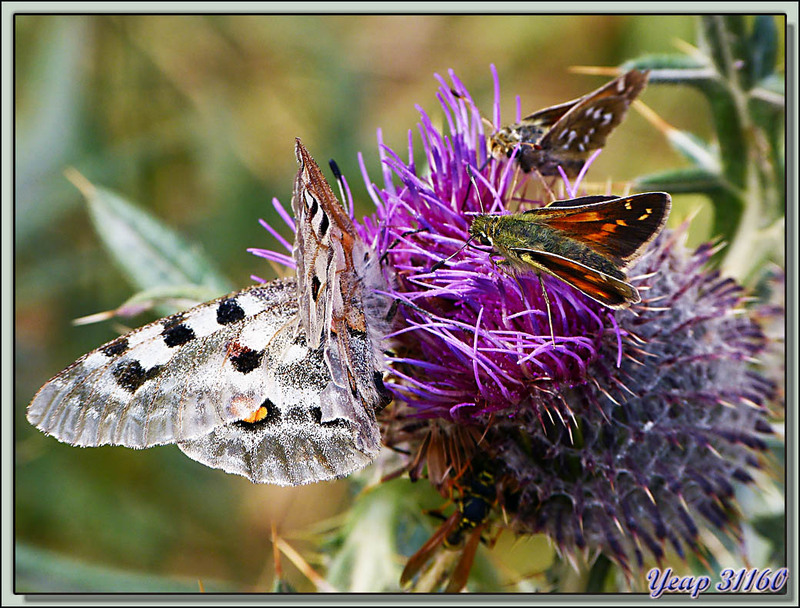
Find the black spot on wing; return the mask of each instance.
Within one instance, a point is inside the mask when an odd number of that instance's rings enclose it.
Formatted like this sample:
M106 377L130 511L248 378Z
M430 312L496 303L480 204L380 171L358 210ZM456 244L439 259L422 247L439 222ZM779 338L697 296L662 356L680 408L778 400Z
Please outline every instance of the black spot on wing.
M281 416L279 408L272 402L267 398L262 405L267 411L267 415L259 422L262 424L267 425L276 424L280 422Z
M164 330L162 333L164 339L164 343L170 348L183 345L195 338L195 334L193 330L183 323L179 323Z
M175 326L180 324L184 322L185 317L185 313L178 313L173 315L172 315L165 318L160 321L165 330Z
M312 275L311 286L312 287L311 292L312 299L315 303L318 297L319 291L321 284L319 279L316 275Z
M221 325L225 325L236 322L241 321L245 315L244 311L235 299L236 298L229 298L219 302L217 310L217 322Z
M330 225L328 215L323 212L321 221L320 222L319 232L320 238L324 238L328 230Z
M110 358L114 357L123 353L127 350L129 345L127 338L121 337L111 342L100 348L100 351L106 356Z
M156 365L149 369L145 370L138 361L134 360L120 362L113 370L112 374L121 388L131 393L135 392L139 388L147 381L157 376L161 369L161 365Z
M295 407L286 412L283 417L286 422L293 425L302 425L308 423L311 419L310 413L305 408Z
M265 351L256 351L249 349L245 349L241 352L229 358L235 370L243 374L248 374L259 367Z
M345 428L347 427L347 422L343 419L337 418L327 422L322 422L322 414L321 409L317 407L312 407L310 411L311 418L315 424L328 428L334 428L338 427Z

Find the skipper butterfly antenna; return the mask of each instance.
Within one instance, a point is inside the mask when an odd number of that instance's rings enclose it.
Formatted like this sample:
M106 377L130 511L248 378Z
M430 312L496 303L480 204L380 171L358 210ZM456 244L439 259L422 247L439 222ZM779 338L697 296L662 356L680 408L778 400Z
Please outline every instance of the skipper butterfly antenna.
M438 261L432 266L430 271L434 272L440 268L450 260L457 255L467 247L473 239L475 237L470 236L466 241L462 247L461 247L448 257Z
M497 131L497 127L488 119L483 115L471 99L455 90L456 89L451 88L450 91L453 95L455 97L462 100L476 111L477 111L481 118L481 120L493 133ZM488 164L488 158L487 161Z
M486 213L482 201L482 197L480 196L480 192L473 172L471 166L467 163L466 169L470 179L471 184L475 189L478 198L479 206L480 204L481 213Z

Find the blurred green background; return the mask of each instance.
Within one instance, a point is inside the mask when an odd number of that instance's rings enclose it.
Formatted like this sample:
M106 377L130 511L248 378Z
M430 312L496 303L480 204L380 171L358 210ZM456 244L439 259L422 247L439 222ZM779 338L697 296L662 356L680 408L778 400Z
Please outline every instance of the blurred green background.
M375 130L382 128L384 141L405 156L408 129L415 129L418 104L438 118L435 74L453 68L488 117L492 101L491 62L498 67L506 122L513 118L518 94L525 113L586 94L609 78L571 73L570 66L614 66L644 53L674 52L676 40L694 41L696 21L688 16L19 16L15 17L16 187L15 214L15 382L17 591L90 590L197 590L199 578L206 590L269 590L273 584L272 524L298 548L311 547L300 538L312 525L347 510L353 486L347 481L290 489L262 487L194 463L172 446L138 452L121 448L73 449L41 434L25 422L25 407L39 386L77 357L117 335L112 322L74 328L71 319L116 307L133 293L98 242L79 192L62 175L67 167L143 206L199 246L238 287L251 283L250 274L272 278L270 266L245 252L245 247L273 247L276 243L256 222L261 217L280 227L269 200L274 196L289 203L295 170L294 137L299 136L322 166L333 156L349 179L361 214L371 212L355 155L361 150L373 181L380 179ZM659 133L633 110L590 171L592 181L621 180L683 164ZM709 138L708 109L702 96L686 87L649 87L641 98L672 125ZM704 205L703 199L677 197L671 225ZM314 589L284 558L287 578L299 589ZM704 239L701 220L692 240ZM153 319L142 315L131 326Z

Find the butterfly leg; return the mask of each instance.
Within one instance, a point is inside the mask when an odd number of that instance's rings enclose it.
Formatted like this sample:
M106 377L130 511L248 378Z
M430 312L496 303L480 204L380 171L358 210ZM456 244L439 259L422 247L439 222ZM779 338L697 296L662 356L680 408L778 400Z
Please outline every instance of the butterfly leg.
M555 348L555 343L554 330L552 318L551 308L549 299L544 283L541 273L537 273L544 298L546 306L553 347Z
M547 202L548 205L557 199L556 193L552 190L551 185L547 181L545 177L536 167L532 167L533 173L534 171L539 181L542 185L549 199Z
M434 272L440 268L451 259L466 248L470 244L474 237L470 236L467 240L462 247L446 258L442 259L438 261L431 267L430 272Z
M510 188L508 192L510 193L510 197L507 203L511 203L517 201L516 207L510 204L506 205L507 209L513 212L517 211L519 206L519 198L515 199L514 194L516 190L519 183L519 177L522 172L520 165L517 163L514 168L514 173L512 183Z
M506 268L511 266L508 260L501 255L491 252L488 257L493 266L501 268ZM515 276L513 272L508 272L505 274L510 274L511 276Z
M429 231L427 230L429 229L424 227L413 230L407 231L403 233L392 242L386 250L380 257L379 261L382 265L385 262L390 251L395 247L404 239L409 236L423 232Z

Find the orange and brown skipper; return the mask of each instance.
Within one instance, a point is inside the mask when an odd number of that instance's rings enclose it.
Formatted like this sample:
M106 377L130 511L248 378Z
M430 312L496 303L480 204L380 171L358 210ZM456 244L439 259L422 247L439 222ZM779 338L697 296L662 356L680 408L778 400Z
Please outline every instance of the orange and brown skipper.
M623 308L642 300L637 289L628 282L624 271L659 233L664 226L671 208L671 197L665 192L651 192L624 197L606 196L592 196L556 201L547 206L509 215L480 214L475 216L470 227L470 238L492 247L505 258L505 262L517 270L530 270L551 275L567 283L608 308Z

